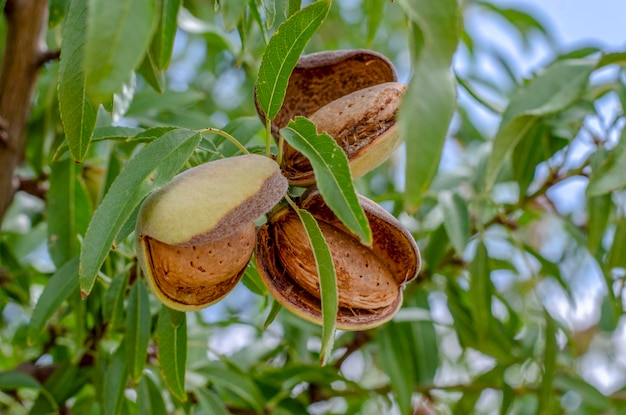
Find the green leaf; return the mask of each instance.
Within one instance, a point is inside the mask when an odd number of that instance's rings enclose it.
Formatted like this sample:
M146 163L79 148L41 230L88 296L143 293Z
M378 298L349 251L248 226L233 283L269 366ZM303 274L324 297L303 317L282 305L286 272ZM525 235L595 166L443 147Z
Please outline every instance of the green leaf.
M589 251L592 256L596 256L596 255L601 247L603 238L609 221L610 212L612 207L611 194L604 194L604 195L592 197L587 197L587 209L588 215L587 230L587 246Z
M382 22L385 15L384 11L386 2L377 0L365 0L363 3L363 7L367 17L367 28L366 45L371 46L373 42L377 32Z
M268 292L267 288L260 278L257 270L255 266L255 261L251 260L248 264L243 276L242 279L243 284L251 291L256 294L262 296L267 296Z
M61 55L59 67L58 95L60 112L68 145L74 160L81 161L86 157L91 138L96 123L98 107L87 99L87 81L83 65L83 61L85 54L85 42L84 35L87 30L87 1L71 1L63 29Z
M19 388L23 388L40 389L41 385L35 378L22 372L16 371L8 371L6 372L0 372L0 390L11 390Z
M36 304L29 323L28 334L29 343L34 343L44 328L46 323L52 315L67 298L78 289L78 280L77 276L78 270L78 258L74 258L66 263L65 265L56 271L54 275L50 278Z
M35 403L30 409L30 414L41 414L58 413L58 406L62 404L67 400L75 395L85 384L89 378L89 370L77 366L69 363L68 360L60 363L50 376L45 382Z
M180 129L176 129L166 133L141 150L128 164L115 180L99 206L95 211L85 236L80 258L79 274L82 296L88 295L92 288L98 272L119 232L146 195L156 188L169 181L180 169L188 159L200 140L200 136L193 131Z
M328 12L330 5L330 0L319 0L290 16L286 21L281 24L270 40L264 52L259 70L256 88L257 99L261 109L268 120L273 119L281 108L284 99L289 78L303 50L313 35L317 31Z
M586 406L596 409L595 413L600 413L604 410L608 409L611 405L610 398L602 393L592 385L579 378L572 377L566 374L562 374L556 376L553 382L554 386L564 391L572 391L579 395Z
M159 94L163 94L165 90L165 73L156 66L152 53L148 51L145 56L141 64L138 69L138 72L153 89Z
M466 201L457 193L453 193L445 191L439 194L439 203L443 211L444 220L443 223L451 243L457 253L462 256L469 241L470 237L470 217L468 207Z
M556 337L556 324L548 312L544 310L545 328L545 341L543 361L543 373L540 390L539 399L539 414L548 414L553 413L552 408L552 402L554 393L552 385L555 376L556 364L558 349Z
M626 255L623 254L626 252L626 218L623 215L616 220L616 227L612 244L608 256L605 269L610 270L617 267L626 268Z
M464 348L472 347L478 349L478 343L476 330L474 328L475 324L472 311L466 304L464 292L455 282L449 281L446 289L447 299L447 306L453 318L454 326L460 345Z
M242 372L234 367L227 367L222 364L215 362L208 365L198 371L199 373L218 388L228 391L239 397L258 413L262 413L265 400L257 385L252 379L249 373Z
M227 31L231 31L235 29L244 15L246 8L247 0L220 0L220 9L225 28Z
M411 372L412 366L406 363L406 358L411 355L410 345L406 337L402 335L401 329L397 327L398 323L391 321L381 328L377 333L376 339L378 348L378 356L380 360L382 368L390 379L393 390L401 413L406 414L411 413L411 400L413 388L413 375Z
M413 74L398 114L398 119L401 133L406 142L405 201L409 208L415 209L420 203L421 197L429 187L437 172L448 128L454 112L456 97L456 88L455 81L450 69L452 58L459 40L459 21L461 17L457 0L429 1L419 1L401 0L400 4L410 19L413 32Z
M597 64L597 60L562 60L550 65L546 70L518 88L511 99L508 106L503 115L499 130L494 140L492 152L488 161L485 181L487 189L492 188L503 165L512 150L519 141L527 137L527 133L540 117L555 113L566 108L581 97L588 83L590 76Z
M120 413L124 398L124 392L128 374L128 370L125 359L125 346L123 341L112 356L111 361L106 370L103 389L103 407L105 415L116 415Z
M586 191L587 197L599 196L610 192L614 190L621 189L626 186L626 176L623 169L626 164L626 129L623 129L619 140L615 148L613 148L598 169L593 169Z
M392 386L402 413L411 413L411 397L414 389L419 385L432 385L439 363L439 348L433 321L428 319L417 321L408 321L398 322L394 320L379 329L376 336L378 351L382 368L390 378ZM407 306L423 311L429 312L428 293L420 292L404 301Z
M130 291L127 308L126 321L126 334L125 338L126 350L126 362L131 380L138 381L146 364L147 352L150 335L150 327L151 321L149 300L147 290L142 280L138 279L133 285Z
M482 392L483 391L476 391L470 390L464 392L462 396L459 400L454 407L453 415L463 415L473 413L475 412L474 409Z
M147 375L142 377L137 387L137 414L156 415L166 415L168 414L161 391L154 382L151 377Z
M174 397L183 403L188 399L185 390L185 375L187 355L187 329L185 313L176 311L163 306L159 314L157 326L157 339L159 350L159 361L164 378L168 388Z
M119 90L130 74L141 62L146 52L154 27L156 12L155 0L120 0L113 2L106 0L91 0L89 3L88 18L86 30L84 66L89 96L92 102L98 103L106 101L111 95ZM80 34L84 36L85 32L81 30Z
M281 134L290 145L303 154L309 159L313 168L319 190L322 196L329 207L348 229L355 233L368 246L372 241L372 236L368 221L363 210L360 205L352 182L349 164L345 153L329 135L324 133L318 135L315 124L303 117L296 117L295 121L290 121L287 127L281 129Z
M545 153L543 144L551 139L548 129L540 123L536 123L530 129L527 134L525 139L521 140L514 149L512 157L513 172L513 176L518 184L520 199L524 196L534 178L537 165L552 155Z
M272 322L274 321L278 314L282 309L282 305L276 301L272 299L271 306L271 307L267 317L266 318L263 327L265 329L267 329Z
M266 26L268 30L273 26L275 19L276 15L276 11L275 0L261 0L262 5L265 16Z
M307 211L302 209L296 209L297 212L304 226L308 238L311 244L316 264L316 269L320 284L320 292L322 309L323 325L322 345L320 353L320 357L321 365L324 366L330 357L332 352L336 326L336 318L338 310L338 296L335 269L330 250L325 240L317 222L313 216Z
M478 4L498 14L516 28L524 41L524 46L528 48L531 46L531 35L537 32L542 33L546 38L550 39L550 34L546 29L537 19L527 12L514 8L508 8L499 6L483 1Z
M50 176L50 187L47 195L48 207L47 212L50 218L55 218L48 221L48 234L49 244L48 248L52 259L56 266L60 267L70 259L78 255L80 251L79 236L85 235L89 222L92 208L87 190L81 178L76 175L80 167L67 157L66 159L52 164Z
M286 4L287 7L285 7L286 17L290 17L301 9L302 0L285 0ZM278 0L273 0L276 1Z
M160 70L165 70L170 64L172 53L177 27L177 18L179 9L181 5L181 0L159 0L157 4L158 22L152 41L150 48L150 54L153 58L155 66Z
M59 25L63 21L66 16L68 5L72 0L49 0L49 8L48 27L53 28ZM0 10L4 10L5 0L0 0Z
M130 271L122 271L114 277L105 294L103 305L103 315L104 317L114 329L122 328L125 322L124 315L124 301L130 275Z
M211 390L206 388L200 389L198 388L193 391L197 399L198 403L199 410L201 410L196 413L202 413L216 415L229 415L230 413L226 407L223 402L217 394Z
M471 304L471 310L479 342L488 340L488 335L492 321L494 318L492 314L492 286L488 264L488 255L486 247L482 238L478 244L475 256L470 266L470 286L469 293L472 299Z

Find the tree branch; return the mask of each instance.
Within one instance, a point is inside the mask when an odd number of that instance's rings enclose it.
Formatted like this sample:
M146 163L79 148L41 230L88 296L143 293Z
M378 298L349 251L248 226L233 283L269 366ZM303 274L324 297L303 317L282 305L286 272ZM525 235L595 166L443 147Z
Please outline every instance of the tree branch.
M7 0L4 11L7 23L7 31L4 55L0 69L0 224L16 190L13 178L14 171L23 158L25 143L25 128L39 69L55 52L49 52L46 48L44 40L48 17L48 0Z

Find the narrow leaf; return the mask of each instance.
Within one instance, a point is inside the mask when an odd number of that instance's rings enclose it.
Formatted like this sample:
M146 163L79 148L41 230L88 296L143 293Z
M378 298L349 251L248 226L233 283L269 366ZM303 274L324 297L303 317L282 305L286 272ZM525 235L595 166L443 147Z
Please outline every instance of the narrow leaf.
M85 51L85 42L84 35L87 30L87 1L71 1L65 20L62 37L63 41L59 69L59 79L58 89L59 109L70 151L75 161L83 161L86 155L97 118L97 105L92 104L87 97L87 81L83 66Z
M263 326L266 330L273 321L274 321L278 314L282 309L282 305L276 301L274 299L271 304L271 307Z
M159 94L163 94L165 90L165 76L164 71L160 70L156 65L155 61L150 51L147 52L141 64L138 69L138 72L153 89Z
M418 321L408 321L398 322L394 319L393 321L380 328L376 336L382 367L385 372L390 378L392 386L402 413L410 414L412 391L419 385L430 385L434 380L438 365L438 345L434 325L432 319L425 319ZM407 305L426 312L429 308L427 294L420 293L406 300Z
M188 399L185 390L185 375L187 355L187 330L185 314L181 312L175 311L163 306L159 314L157 326L157 339L159 350L159 361L164 378L168 388L174 397L180 401L184 402Z
M371 46L373 42L379 27L382 22L385 15L384 10L386 2L377 0L365 0L363 6L365 10L367 18L367 38L366 45Z
M338 296L335 269L330 250L315 219L308 211L301 209L296 210L303 224L309 240L313 249L317 272L320 284L320 292L322 309L323 325L322 345L320 355L320 360L323 367L328 360L332 352L336 326L336 318L338 310Z
M141 150L128 164L115 180L93 216L85 236L81 253L79 270L81 293L85 297L92 289L97 274L109 251L117 235L144 197L157 187L169 181L180 169L188 159L200 140L200 136L191 130L176 129L168 132Z
M235 29L243 17L246 9L247 0L220 0L220 9L224 26L227 31L231 31Z
M587 246L592 256L595 256L601 246L602 242L609 220L612 203L610 194L604 194L604 195L587 198L588 225L587 242Z
M160 70L166 69L170 65L171 58L177 26L177 17L181 4L181 0L160 0L158 4L158 14L159 18L155 33L154 33L150 49L150 54L152 55L155 66Z
M227 367L220 363L209 365L200 372L207 380L218 388L228 391L239 397L249 405L256 413L262 413L265 400L259 388L250 375L233 367Z
M92 101L97 103L106 101L112 94L116 92L128 78L129 74L137 67L145 55L154 27L156 8L155 0L121 0L113 2L106 0L90 0L89 5L88 22L86 30L84 65L89 95ZM85 32L81 30L80 34L84 36Z
M230 413L224 404L222 400L216 393L209 389L195 389L194 394L197 399L199 408L203 413L215 415L229 415Z
M124 304L125 296L130 274L130 271L124 271L119 273L114 277L105 294L103 305L103 315L104 317L114 329L121 328L125 324L124 313Z
M111 357L111 361L106 370L104 381L103 396L103 407L105 415L114 415L119 414L121 409L124 398L124 393L127 377L127 367L125 363L125 356L124 343L123 341Z
M150 308L148 294L146 287L142 280L138 279L133 285L131 289L128 301L126 319L126 335L125 339L126 349L126 364L131 378L135 381L139 380L146 363L148 345L150 336Z
M469 292L472 299L471 304L472 310L472 314L479 341L487 340L487 336L490 330L490 326L493 318L491 309L492 297L492 288L490 276L490 271L488 267L488 254L484 242L480 240L477 247L475 256L470 267L470 275L471 275Z
M579 395L586 406L596 409L595 413L600 413L604 410L608 409L611 405L611 398L603 394L596 388L582 379L565 374L555 376L553 383L555 387L565 391L572 391Z
M414 209L419 205L422 195L429 187L437 172L445 139L455 106L456 96L456 85L450 69L452 58L458 44L460 11L456 0L424 1L401 0L400 3L411 21L413 32L413 74L403 100L398 116L401 132L406 142L405 201L409 207Z
M137 400L138 414L163 415L167 415L167 411L161 391L154 382L150 376L143 376L140 381L137 387Z
M286 17L290 17L301 9L302 0L285 0L285 6Z
M619 140L615 148L612 149L599 168L594 169L590 177L589 184L586 190L587 197L599 196L610 192L614 190L621 189L626 186L626 177L623 166L626 165L626 129L623 129Z
M290 16L286 21L281 24L270 40L263 55L259 71L256 87L257 98L261 108L267 119L273 119L281 108L284 99L289 78L303 50L313 35L317 31L328 12L330 5L330 0L319 0Z
M48 208L47 213L52 220L48 221L49 252L56 266L60 267L70 259L78 255L80 251L79 236L86 232L92 210L88 192L83 181L76 175L80 167L70 159L66 159L52 164L50 178L50 187L47 194Z
M388 323L377 332L376 338L378 349L378 355L383 369L390 379L393 391L401 413L406 414L411 413L411 400L413 388L413 376L411 372L411 365L407 365L405 359L411 354L410 347L406 342L406 339L402 337L396 337L397 333L396 325L393 321Z
M11 390L19 388L26 388L37 389L41 388L41 384L37 380L31 376L25 373L17 371L8 371L6 372L0 372L0 390Z
M78 280L77 276L78 270L78 258L74 258L66 263L63 267L59 268L51 278L46 285L34 308L32 316L29 323L28 332L29 343L34 343L44 328L46 323L52 315L67 298L78 289Z
M512 150L541 116L549 115L565 109L581 96L589 81L589 77L597 65L597 60L565 60L554 63L542 73L519 87L511 99L508 106L503 115L499 130L494 140L492 152L488 161L486 176L486 188L490 190L495 183L499 172Z
M453 193L445 191L440 193L439 198L439 203L443 211L444 219L444 225L450 241L456 252L462 256L470 237L470 220L468 207L466 201L457 193Z
M276 11L275 0L261 0L265 16L266 26L268 30L273 26L275 19L276 15Z
M303 117L296 117L296 121L291 121L286 128L281 129L281 133L289 144L308 158L312 165L319 190L326 203L339 219L366 244L371 244L372 236L368 221L363 210L360 205L352 182L349 164L345 153L329 135L324 133L318 135L315 124Z
M555 375L556 363L558 348L556 338L556 324L547 311L544 311L545 326L545 342L543 360L543 373L540 390L539 399L539 414L548 414L553 413L552 408L552 401L554 393L552 385Z
M622 216L617 219L615 232L612 244L608 256L606 264L607 270L618 267L622 268L626 268L626 255L624 255L626 251L626 218Z

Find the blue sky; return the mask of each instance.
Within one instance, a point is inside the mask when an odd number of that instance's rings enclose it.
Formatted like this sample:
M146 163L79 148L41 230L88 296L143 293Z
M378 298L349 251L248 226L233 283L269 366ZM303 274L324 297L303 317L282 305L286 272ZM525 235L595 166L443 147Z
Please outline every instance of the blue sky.
M529 10L535 10L549 20L555 35L563 44L572 46L576 44L596 42L600 45L607 46L609 50L615 51L626 46L626 27L624 20L626 16L626 0L523 0L519 1L505 0L495 0L496 4L516 5Z

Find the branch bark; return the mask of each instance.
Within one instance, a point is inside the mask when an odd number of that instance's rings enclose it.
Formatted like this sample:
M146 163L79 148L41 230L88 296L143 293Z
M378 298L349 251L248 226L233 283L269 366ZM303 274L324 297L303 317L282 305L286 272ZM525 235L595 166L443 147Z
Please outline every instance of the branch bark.
M23 158L26 139L25 132L26 124L40 66L49 58L50 53L46 48L44 40L48 17L48 0L7 0L4 11L7 23L5 51L0 70L0 224L12 200L17 187L14 178L14 171Z

